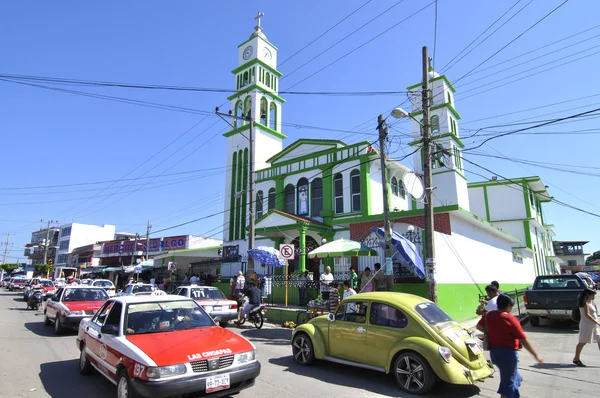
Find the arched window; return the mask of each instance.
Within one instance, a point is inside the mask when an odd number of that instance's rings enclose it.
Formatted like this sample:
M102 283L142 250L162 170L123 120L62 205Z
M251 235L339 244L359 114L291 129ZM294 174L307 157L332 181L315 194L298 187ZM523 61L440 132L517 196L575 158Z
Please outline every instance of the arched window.
M269 112L269 117L268 119L269 123L269 127L273 130L277 130L277 105L273 102L271 102Z
M249 75L247 71L245 73L244 71L242 83L242 87L247 85L249 82Z
M250 96L247 96L244 103L244 108L243 115L244 117L248 117L249 116L251 111L252 111L252 100ZM246 123L245 119L243 123L246 124Z
M234 111L234 115L237 117L243 117L243 105L241 100L238 100L236 103ZM236 118L234 118L233 123L236 128L239 125L241 125L240 120Z
M275 188L270 188L268 194L268 210L275 209L276 205L276 193Z
M344 213L343 204L343 179L342 175L338 173L334 177L334 190L335 210L335 214Z
M263 191L259 190L256 195L256 219L258 219L263 216Z
M260 101L260 124L266 126L268 125L267 120L267 116L268 112L267 107L267 102L266 98L262 97Z
M309 215L309 203L308 180L305 178L299 178L297 185L298 194L297 213L295 214L302 215Z
M392 177L391 182L391 187L392 195L398 196L398 182L396 178L397 177Z
M351 205L353 213L361 210L361 195L360 178L360 174L359 170L354 169L350 174L351 192Z
M452 98L450 92L448 92L447 94L448 100L448 102L451 106L452 104Z
M435 115L434 114L431 118L431 134L438 134L440 131L440 125L439 116Z
M266 86L270 88L271 86L271 77L270 73L267 72L266 75Z
M323 193L322 180L319 178L317 178L312 181L311 186L311 211L312 217L319 217L321 212L323 208Z
M398 183L398 188L399 196L404 199L406 198L406 193L404 185L402 180L399 180Z
M290 184L290 185L286 186L284 193L285 199L285 212L292 214L296 213L295 212L295 188L294 186Z

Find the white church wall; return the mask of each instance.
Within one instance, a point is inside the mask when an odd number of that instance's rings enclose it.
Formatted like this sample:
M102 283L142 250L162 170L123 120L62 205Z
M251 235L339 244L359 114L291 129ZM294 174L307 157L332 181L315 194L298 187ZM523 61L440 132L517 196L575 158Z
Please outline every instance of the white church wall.
M309 155L322 151L335 148L331 145L321 145L303 144L296 148L277 160L276 163L284 162L285 161L292 160L298 157Z
M255 137L255 170L260 170L271 166L265 161L270 158L282 150L282 140L268 133L264 132L257 127ZM241 138L245 140L245 138L238 134Z
M522 186L514 184L508 185L490 185L487 187L488 197L488 202L491 220L510 220L527 218L524 203L524 198L522 190Z
M474 187L468 189L469 202L470 206L470 210L472 213L485 220L487 220L486 210L485 206L485 202L484 187Z
M370 171L370 191L371 199L370 204L371 210L371 214L383 214L383 199L381 177L381 169L379 166L379 162L371 162Z
M513 245L514 246L525 246L526 242L525 232L522 221L506 221L504 222L494 222L493 224L497 227L508 233L521 240L521 242Z

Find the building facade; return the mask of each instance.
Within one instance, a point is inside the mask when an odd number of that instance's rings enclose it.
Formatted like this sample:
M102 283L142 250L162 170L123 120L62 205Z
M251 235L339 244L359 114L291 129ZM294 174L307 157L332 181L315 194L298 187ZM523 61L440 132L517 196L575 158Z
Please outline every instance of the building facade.
M52 227L48 228L42 229L38 231L32 232L30 243L25 245L24 254L27 258L27 264L30 265L44 264L44 258L46 258L46 263L54 261L58 244L59 231L59 227Z
M72 254L73 249L103 241L114 239L115 229L115 225L103 225L101 226L77 223L69 223L61 226L57 244L58 246L54 262L58 266L67 266L69 263L69 254Z
M586 267L586 258L590 254L584 252L584 247L589 241L553 241L554 250L560 261L560 273L573 273L585 271L592 271L594 267Z

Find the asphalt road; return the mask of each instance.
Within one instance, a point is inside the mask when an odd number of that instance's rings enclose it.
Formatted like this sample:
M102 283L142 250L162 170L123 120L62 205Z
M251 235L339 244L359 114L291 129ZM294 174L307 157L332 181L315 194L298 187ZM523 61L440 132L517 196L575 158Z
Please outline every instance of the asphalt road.
M115 387L98 374L85 378L78 373L78 350L75 345L75 333L58 337L53 335L52 328L43 326L43 311L34 312L25 308L25 304L17 294L1 290L0 298L0 397L75 397L98 398L117 396ZM329 363L318 363L310 367L303 367L296 364L291 356L289 341L292 331L267 325L261 330L231 328L257 344L259 360L262 364L262 371L255 387L241 392L239 397L272 397L283 398L290 397L341 396L364 397L410 397L396 388L393 377L375 372ZM543 323L539 328L526 327L529 338L547 362L543 367L532 366L535 362L528 352L522 352L520 366L524 381L521 391L521 397L537 397L600 396L600 381L598 377L600 365L600 352L596 346L586 346L581 359L589 366L584 369L571 365L577 333L570 324L553 324L549 326ZM438 384L429 397L497 397L496 390L499 379L499 375L475 386L452 386L442 383Z

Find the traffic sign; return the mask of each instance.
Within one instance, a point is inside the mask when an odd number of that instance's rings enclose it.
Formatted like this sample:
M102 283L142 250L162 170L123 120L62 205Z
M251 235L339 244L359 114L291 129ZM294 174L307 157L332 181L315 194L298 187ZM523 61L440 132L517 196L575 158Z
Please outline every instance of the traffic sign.
M281 245L280 246L280 253L283 258L287 260L288 260L294 257L295 253L295 249L294 245L290 244L283 244Z

